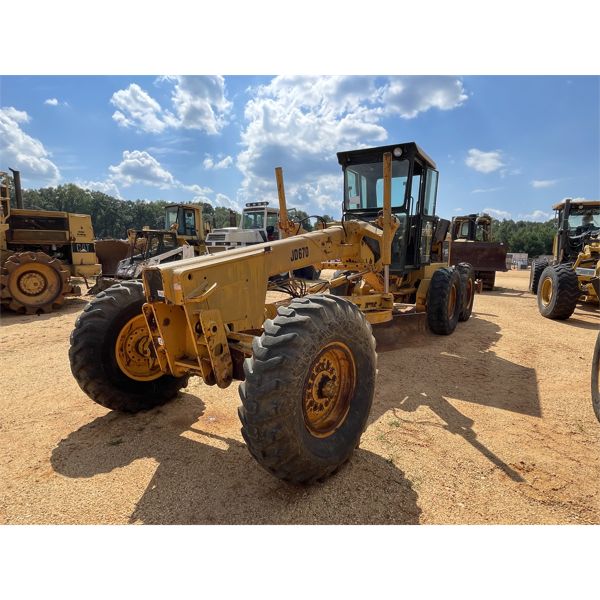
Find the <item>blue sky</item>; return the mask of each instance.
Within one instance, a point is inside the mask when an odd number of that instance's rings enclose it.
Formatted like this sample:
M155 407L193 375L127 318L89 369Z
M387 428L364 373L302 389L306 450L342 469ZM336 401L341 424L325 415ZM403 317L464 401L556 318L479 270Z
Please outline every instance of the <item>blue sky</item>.
M438 214L445 216L486 210L499 217L544 220L552 215L550 205L565 197L600 198L600 77L413 76L317 77L227 76L163 77L133 76L10 76L0 79L0 169L19 168L26 188L72 182L127 199L198 201L239 208L247 201L276 199L274 167L283 166L289 205L317 214L339 215L342 184L335 151L415 140L436 162L440 171Z

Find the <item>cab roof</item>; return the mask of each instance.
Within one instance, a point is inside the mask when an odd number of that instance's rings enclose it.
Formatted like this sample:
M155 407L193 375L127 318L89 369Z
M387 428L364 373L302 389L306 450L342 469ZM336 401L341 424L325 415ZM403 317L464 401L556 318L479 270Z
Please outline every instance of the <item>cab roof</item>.
M571 206L593 206L600 207L600 200L593 200L575 199L571 199ZM564 208L567 197L551 207L555 210L559 210Z
M339 164L344 167L350 164L355 164L375 162L383 162L383 153L390 152L393 154L394 149L399 147L403 150L400 159L414 157L418 158L429 167L436 169L436 163L414 142L407 142L377 147L338 152L337 155ZM394 155L392 159L399 160Z

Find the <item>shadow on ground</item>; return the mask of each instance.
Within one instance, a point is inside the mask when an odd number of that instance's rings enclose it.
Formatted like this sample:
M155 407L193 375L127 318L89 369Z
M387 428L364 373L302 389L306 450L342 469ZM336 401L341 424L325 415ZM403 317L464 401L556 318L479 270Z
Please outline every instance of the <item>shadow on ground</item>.
M3 306L0 311L0 326L7 326L17 324L28 323L34 321L46 321L58 317L75 313L82 311L85 306L90 300L89 298L70 297L65 300L64 304L49 313L35 315L28 315L18 312L14 312Z
M108 414L98 418L63 439L52 452L51 463L55 471L70 478L88 478L124 467L141 458L153 458L159 465L129 520L133 523L166 524L210 524L295 523L318 524L375 523L400 524L418 523L421 511L417 504L417 494L401 470L379 456L358 448L348 463L335 475L321 484L309 487L291 486L276 479L262 469L250 455L244 443L210 432L211 424L203 419L204 405L197 397L184 393L174 402L162 408L136 415Z
M515 481L523 481L521 476L479 441L473 428L474 422L449 402L450 398L536 417L542 416L535 370L512 362L496 355L492 348L501 337L499 326L475 314L467 323L460 323L452 336L437 336L428 332L417 335L399 336L396 345L378 345L378 393L370 417L370 424L390 410L397 415L400 411L413 412L423 405L442 419L444 429L461 436L489 460Z

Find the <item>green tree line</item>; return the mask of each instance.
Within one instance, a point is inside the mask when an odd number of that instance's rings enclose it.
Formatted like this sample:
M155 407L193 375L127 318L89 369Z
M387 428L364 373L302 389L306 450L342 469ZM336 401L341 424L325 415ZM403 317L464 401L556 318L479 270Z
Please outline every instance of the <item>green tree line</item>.
M65 184L57 187L23 190L23 199L25 208L36 208L44 210L54 210L91 215L94 231L97 238L124 238L129 227L139 229L145 226L156 229L164 229L164 210L169 201L122 200L101 192L83 189L74 184ZM493 220L492 227L493 240L504 242L510 252L525 252L532 256L552 253L552 242L555 231L554 221L540 222L505 220ZM224 207L214 207L207 203L202 203L204 219L216 228L231 226L234 218L236 226L240 224L240 213ZM312 230L316 219L306 219L309 214L298 209L294 215L294 220L303 220L303 227L307 230ZM324 215L325 221L333 221L330 216Z
M545 222L540 222L505 220L499 221L493 219L492 226L492 235L494 240L502 242L506 245L509 252L520 253L527 253L530 257L534 257L548 254L552 254L552 246L556 228L554 220L550 220Z
M128 228L141 229L144 225L154 229L163 229L165 225L165 206L171 202L164 200L149 201L141 200L122 200L101 192L84 189L74 184L66 184L56 187L26 190L22 192L24 207L45 210L70 212L71 213L90 214L96 238L124 238ZM203 218L214 228L240 225L241 214L224 207L214 207L208 203L202 203ZM315 219L303 220L303 227L307 230L312 230ZM293 215L296 220L308 217L306 212L299 210ZM11 184L12 205L16 206L14 199L14 189ZM326 221L333 221L331 217L325 215Z
M128 228L141 229L144 225L154 229L165 229L165 206L172 202L164 200L149 201L141 200L122 200L101 192L83 189L74 184L67 184L56 187L22 190L24 208L33 208L91 215L94 232L97 238L124 238ZM230 226L230 209L223 207L214 207L207 203L202 203L203 217L214 227ZM233 211L236 224L240 219L240 213Z

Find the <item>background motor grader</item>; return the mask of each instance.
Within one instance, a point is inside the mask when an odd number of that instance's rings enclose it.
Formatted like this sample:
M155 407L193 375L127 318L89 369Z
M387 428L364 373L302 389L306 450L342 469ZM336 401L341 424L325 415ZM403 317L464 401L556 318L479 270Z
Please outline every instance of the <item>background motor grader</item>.
M596 302L600 301L600 201L566 199L553 207L557 213L556 221L559 225L553 244L553 261L539 260L532 261L530 276L530 291L537 294L539 312L545 317L552 319L567 319L573 314L578 301Z
M381 324L410 313L424 312L434 333L451 334L460 318L468 319L472 307L474 284L472 269L465 264L464 273L441 262L442 245L450 223L435 216L438 173L432 160L414 143L338 153L344 174L344 205L342 221L304 234L288 217L281 169L276 169L279 196L282 239L204 257L197 257L144 269L142 283L128 282L113 286L91 301L75 323L69 354L72 372L83 391L99 404L114 410L134 412L158 406L174 398L192 375L201 376L206 384L224 388L239 379L242 405L238 410L247 447L260 465L279 478L296 483L309 483L327 477L350 457L365 428L373 399L376 373L376 350L370 324ZM281 283L268 282L270 276L310 266L339 268L344 273L330 281L307 282L290 277L286 286L289 298L267 301L269 286L281 289ZM322 293L344 285L345 296Z
M95 251L92 223L90 215L32 209L25 209L23 205L19 171L12 170L13 175L16 209L11 206L9 178L7 173L0 172L0 304L12 310L29 314L50 312L62 304L68 294L81 295L80 287L71 283L71 276L87 277L99 275L100 269Z

